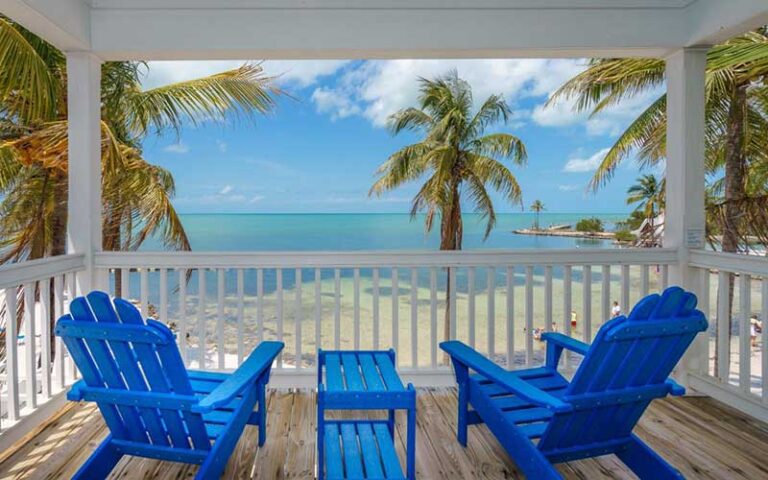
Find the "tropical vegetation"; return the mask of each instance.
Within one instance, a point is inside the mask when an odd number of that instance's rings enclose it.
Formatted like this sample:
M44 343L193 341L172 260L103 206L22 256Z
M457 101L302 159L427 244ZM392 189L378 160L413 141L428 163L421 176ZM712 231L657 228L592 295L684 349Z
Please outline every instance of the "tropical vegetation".
M171 173L142 157L142 142L149 135L169 130L178 132L183 123L194 124L204 121L223 121L236 118L252 119L273 109L276 95L281 93L258 64L246 64L239 68L207 77L144 90L140 81L149 66L141 62L105 62L102 67L101 110L102 155L103 249L108 250L135 250L149 237L155 236L168 248L186 250L190 248L189 241L172 203L175 187ZM32 259L66 253L68 146L66 57L63 53L11 20L0 16L0 263Z
M509 133L486 133L493 124L505 123L512 114L502 95L491 95L473 112L474 101L470 85L459 77L456 70L435 79L420 79L418 106L402 109L389 117L389 128L394 135L407 131L419 132L422 137L418 142L406 146L392 154L376 171L377 178L369 193L378 196L412 182L424 180L412 201L411 212L412 218L419 212L425 212L425 229L430 232L436 220L440 223L440 250L461 250L463 234L462 204L467 201L485 220L485 238L489 235L496 222L496 214L489 188L498 192L507 202L521 205L522 193L516 178L502 160L508 160L519 166L525 164L527 156L525 146L519 138ZM449 333L448 312L446 308L445 335ZM452 287L449 276L447 291Z
M706 72L706 164L708 175L707 214L709 235L719 233L722 238L718 243L724 252L746 251L750 235L768 245L768 87L768 27L763 27L715 46L708 52ZM554 93L549 103L572 99L576 109L595 115L608 108L638 95L659 92L653 102L624 131L606 155L590 182L590 187L595 190L610 180L619 164L634 154L642 167L654 166L664 161L666 145L666 95L662 93L665 79L665 63L663 59L628 58L614 59L591 59L587 69L567 82Z
M540 213L545 210L546 210L545 205L541 201L537 199L531 204L530 209L535 215L533 229L538 231L540 228Z
M603 222L600 218L594 217L580 219L575 226L576 231L590 233L598 233L604 231L604 226Z

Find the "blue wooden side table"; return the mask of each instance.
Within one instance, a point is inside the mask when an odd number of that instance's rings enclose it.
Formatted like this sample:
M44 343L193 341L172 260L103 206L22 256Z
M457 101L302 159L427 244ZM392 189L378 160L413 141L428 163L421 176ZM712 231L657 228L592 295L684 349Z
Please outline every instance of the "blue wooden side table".
M415 448L416 392L411 384L405 387L395 369L395 350L385 351L318 351L318 478L331 480L342 479L415 479ZM395 412L399 409L407 410L406 468L404 475L394 447L395 423ZM325 418L325 410L388 410L388 418L380 420L359 419L355 420L330 420Z

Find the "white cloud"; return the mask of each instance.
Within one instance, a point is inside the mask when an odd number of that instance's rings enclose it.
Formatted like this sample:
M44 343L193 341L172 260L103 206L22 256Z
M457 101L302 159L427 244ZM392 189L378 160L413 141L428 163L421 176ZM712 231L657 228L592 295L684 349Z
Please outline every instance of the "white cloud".
M234 60L230 61L154 61L148 63L148 71L142 81L144 88L151 88L172 83L176 83L210 75L237 68L248 62L255 62L252 60ZM349 61L337 60L275 60L262 63L266 75L276 77L276 83L283 85L289 85L294 84L301 88L314 84L320 77L333 74L345 65Z
M511 105L521 98L543 96L583 69L583 61L576 60L520 59L475 59L471 60L407 60L367 61L345 71L334 88L318 88L313 95L316 107L322 113L327 113L337 118L357 114L369 119L375 126L384 126L389 116L398 110L416 103L418 95L418 77L433 78L454 69L472 85L475 101L479 103L492 94L502 93ZM526 118L528 112L522 110L515 112ZM512 122L521 122L517 115L513 115Z
M564 172L575 173L592 172L597 169L610 149L609 148L605 148L586 158L572 158L568 160L563 169Z
M577 191L583 188L583 186L571 184L566 184L568 185L559 185L557 189L564 192Z
M219 191L219 195L226 195L232 192L234 189L235 188L230 185L226 185Z
M185 154L189 152L189 147L185 144L181 142L177 142L179 143L169 145L164 148L163 151L169 153L181 154Z
M218 148L221 153L226 153L228 149L228 144L225 142L221 140L216 140L216 143Z
M257 203L266 198L265 196L261 195L255 195L249 199L248 203L252 204Z
M347 96L336 90L327 88L318 88L312 93L311 100L315 103L317 111L321 113L329 113L333 120L344 118L360 113L361 109Z

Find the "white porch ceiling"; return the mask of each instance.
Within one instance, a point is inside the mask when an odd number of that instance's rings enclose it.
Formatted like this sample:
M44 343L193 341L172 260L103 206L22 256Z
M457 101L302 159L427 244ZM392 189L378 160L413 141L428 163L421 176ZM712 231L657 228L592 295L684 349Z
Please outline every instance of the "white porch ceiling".
M92 50L104 59L349 58L652 56L663 56L678 48L711 44L768 22L768 0L0 0L0 12L17 20L64 50Z

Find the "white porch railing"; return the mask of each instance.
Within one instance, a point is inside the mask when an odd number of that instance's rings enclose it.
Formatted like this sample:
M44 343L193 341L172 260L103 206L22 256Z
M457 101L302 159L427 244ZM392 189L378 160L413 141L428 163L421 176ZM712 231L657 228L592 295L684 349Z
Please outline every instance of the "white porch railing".
M77 376L76 370L61 341L52 337L52 321L66 311L74 290L75 272L84 270L84 257L80 255L65 255L0 267L0 321L2 344L0 348L0 447L4 447L28 429L24 424L34 422L40 413L51 413L61 406L63 399L63 392Z
M768 327L768 258L703 251L693 251L691 255L691 265L702 270L702 285L700 291L700 304L710 322L708 341L708 361L702 371L691 373L691 384L697 390L720 400L764 421L768 420ZM762 333L752 326L752 317L763 322Z
M461 339L503 364L533 364L543 360L543 346L535 341L536 329L560 331L590 341L600 324L609 318L613 300L625 309L650 291L659 291L667 282L667 266L677 260L673 250L583 250L464 251L460 252L398 252L102 253L95 258L103 289L135 301L146 315L153 315L175 328L182 353L190 366L229 370L237 367L247 353L263 339L279 339L286 343L271 384L278 386L307 386L313 384L316 348L375 349L395 347L403 376L419 385L451 383L450 372L438 347L447 322L450 337ZM451 288L446 288L450 271Z

